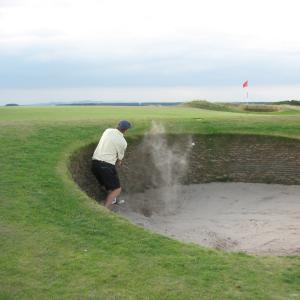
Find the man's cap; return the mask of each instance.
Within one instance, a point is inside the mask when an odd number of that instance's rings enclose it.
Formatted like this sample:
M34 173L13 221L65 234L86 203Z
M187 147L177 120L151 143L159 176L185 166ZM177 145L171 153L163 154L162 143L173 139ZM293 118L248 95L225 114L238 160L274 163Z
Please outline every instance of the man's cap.
M126 130L131 128L132 126L130 122L126 120L121 120L118 124L118 128L121 130Z

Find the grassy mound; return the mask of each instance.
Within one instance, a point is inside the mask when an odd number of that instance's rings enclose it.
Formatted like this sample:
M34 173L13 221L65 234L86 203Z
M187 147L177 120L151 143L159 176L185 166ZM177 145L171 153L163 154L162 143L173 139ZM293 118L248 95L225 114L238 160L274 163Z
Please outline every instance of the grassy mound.
M278 106L274 105L265 105L261 104L259 105L255 104L252 104L248 105L244 105L240 107L245 111L256 112L277 112L282 110L282 108Z
M221 103L212 103L205 100L197 100L189 102L188 102L184 104L184 106L208 110L222 111L227 112L265 112L263 113L270 112L279 112L284 110L285 109L281 106L277 105L265 104L247 104L249 105L243 104Z
M264 115L228 113L187 108L167 108L143 107L137 108L111 107L0 107L0 129L1 145L0 149L1 249L1 299L294 299L299 298L300 257L257 257L240 254L230 254L183 243L146 231L107 211L81 191L73 181L67 167L69 157L77 149L97 141L102 131L109 126L114 126L118 119L127 118L135 125L130 134L131 138L146 131L152 119L164 122L169 133L246 133L279 135L300 138L300 120L298 115L273 115L269 118Z
M241 111L238 107L237 105L225 103L212 103L208 101L204 100L193 100L195 101L188 102L184 104L184 106L189 107L198 108L208 110L222 111L229 112L239 112Z

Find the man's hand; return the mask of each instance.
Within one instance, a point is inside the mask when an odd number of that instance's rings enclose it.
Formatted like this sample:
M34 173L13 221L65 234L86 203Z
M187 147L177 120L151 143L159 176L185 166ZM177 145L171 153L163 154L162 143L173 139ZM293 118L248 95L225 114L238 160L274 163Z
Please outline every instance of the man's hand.
M116 164L118 167L121 167L122 163L122 160L117 159Z

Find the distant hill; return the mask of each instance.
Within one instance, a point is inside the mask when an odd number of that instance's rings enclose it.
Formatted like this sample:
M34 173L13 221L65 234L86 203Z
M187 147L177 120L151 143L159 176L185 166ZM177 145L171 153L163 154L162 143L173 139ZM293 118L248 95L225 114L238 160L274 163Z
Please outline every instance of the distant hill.
M19 106L19 104L13 103L9 103L4 106Z
M173 106L178 105L183 103L181 102L107 102L83 101L79 101L81 102L61 103L51 103L57 106Z

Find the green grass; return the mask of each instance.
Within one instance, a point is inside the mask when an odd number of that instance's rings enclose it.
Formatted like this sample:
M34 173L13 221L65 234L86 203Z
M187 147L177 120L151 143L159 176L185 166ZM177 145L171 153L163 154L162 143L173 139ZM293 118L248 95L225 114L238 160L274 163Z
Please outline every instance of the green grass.
M127 118L135 124L129 136L141 134L149 127L151 120L155 119L164 122L169 132L219 133L223 132L267 134L300 138L300 114L252 114L209 111L193 108L175 107L169 108L159 107L0 107L0 131L1 145L0 149L1 251L1 278L0 299L300 299L300 257L256 257L238 253L232 254L208 249L192 244L186 244L146 231L107 211L80 191L71 178L67 168L68 158L79 147L98 140L103 129L114 125L120 118Z

